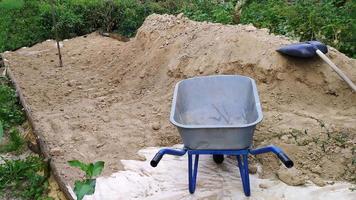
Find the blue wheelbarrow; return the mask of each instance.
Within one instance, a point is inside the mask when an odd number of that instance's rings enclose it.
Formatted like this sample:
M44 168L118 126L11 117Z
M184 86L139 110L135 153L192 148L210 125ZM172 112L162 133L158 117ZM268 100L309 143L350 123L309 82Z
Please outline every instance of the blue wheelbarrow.
M212 155L215 162L219 164L223 162L225 155L236 156L245 195L250 196L249 170L248 167L248 154L254 155L272 152L283 162L286 167L291 168L294 164L281 149L272 145L255 149L251 148L253 140L253 136L256 125L263 120L262 111L255 81L249 77L237 75L218 75L214 76L197 77L184 80L177 83L174 92L170 118L171 123L177 127L184 144L184 149L175 149L165 148L160 150L153 158L150 163L152 167L156 167L165 154L180 156L188 153L188 167L189 193L195 192L199 158L200 154L208 154Z

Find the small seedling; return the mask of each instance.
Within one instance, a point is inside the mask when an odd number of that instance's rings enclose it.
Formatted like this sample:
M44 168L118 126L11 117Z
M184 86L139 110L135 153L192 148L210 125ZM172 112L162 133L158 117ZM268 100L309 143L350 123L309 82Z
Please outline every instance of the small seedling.
M81 200L83 199L85 195L91 195L95 193L96 179L93 177L100 175L104 167L104 162L102 161L98 161L94 163L90 163L86 164L77 160L70 160L72 161L68 161L68 164L73 167L76 167L80 169L84 172L85 172L85 179L75 181L74 193L76 194L77 198L77 200Z

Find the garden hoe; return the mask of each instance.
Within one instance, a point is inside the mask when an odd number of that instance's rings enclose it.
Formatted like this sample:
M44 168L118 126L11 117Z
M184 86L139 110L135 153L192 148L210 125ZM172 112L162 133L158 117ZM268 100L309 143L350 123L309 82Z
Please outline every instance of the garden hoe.
M339 68L324 54L328 52L327 46L324 44L317 41L306 41L308 42L304 42L295 44L286 45L276 50L283 54L284 54L295 57L308 58L315 57L313 56L317 55L325 61L342 79L352 88L355 93L356 91L356 86Z

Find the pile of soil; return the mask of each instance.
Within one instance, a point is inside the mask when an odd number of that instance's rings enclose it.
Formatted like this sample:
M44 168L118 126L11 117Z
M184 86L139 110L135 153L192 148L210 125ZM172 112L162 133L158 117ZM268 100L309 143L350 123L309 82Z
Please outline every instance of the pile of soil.
M64 67L58 67L55 43L49 40L31 47L4 53L7 65L11 68L29 106L37 126L42 133L62 177L71 184L80 176L79 171L68 166L66 161L74 159L90 162L101 160L105 161L105 176L122 169L120 159L143 159L135 153L140 149L151 146L170 146L181 142L178 132L169 122L169 113L174 85L180 80L189 77L216 74L239 74L249 76L256 79L265 118L255 131L254 146L274 144L283 148L295 162L295 168L299 171L289 173L289 178L296 175L311 180L320 185L324 184L323 180L339 180L356 181L355 149L356 137L356 95L321 59L297 59L280 55L274 50L282 45L294 42L284 37L269 34L268 30L258 29L250 25L225 25L203 22L193 22L182 16L160 15L152 15L147 18L135 37L128 42L124 42L101 36L96 33L64 41L62 49L64 62ZM262 155L252 159L251 163L260 163L262 167L262 177L276 176L277 171L282 180L288 183L288 172L273 155ZM356 77L356 61L347 57L333 48L329 48L328 56L355 81ZM291 184L303 182L292 179Z

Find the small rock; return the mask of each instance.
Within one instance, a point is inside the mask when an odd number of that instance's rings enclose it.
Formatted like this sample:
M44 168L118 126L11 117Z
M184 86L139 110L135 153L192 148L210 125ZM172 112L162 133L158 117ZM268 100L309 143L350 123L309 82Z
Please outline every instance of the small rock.
M138 76L142 79L145 77L145 74L143 73Z
M288 169L282 168L280 168L277 173L278 178L282 181L288 185L295 186L304 185L306 182L306 180L301 171L300 171L295 168Z
M159 130L161 127L160 123L156 122L152 124L152 129L155 130Z
M326 185L325 181L319 177L317 176L311 179L311 181L316 185L320 187L322 187Z
M316 165L316 166L311 168L311 171L315 173L320 174L322 172L322 168L318 165Z
M265 184L261 183L260 185L259 183L259 187L263 189L267 189L269 186Z
M62 156L63 154L63 150L61 148L57 147L54 148L53 147L50 151L50 154L53 156Z
M282 141L287 143L289 139L287 135L283 135L281 138Z
M71 118L67 115L64 115L65 120L66 119L67 119Z
M145 116L145 113L141 113L140 116L143 117Z
M247 32L252 32L256 30L256 26L255 28L252 24L250 24L246 26L245 29Z
M333 181L326 181L326 184L330 185L334 185L336 183Z
M102 144L98 144L97 143L96 148L100 148L104 146L106 144L104 143L100 143Z
M250 165L248 166L249 170L249 173L252 174L256 174L257 172L257 166L255 165Z
M179 13L177 16L178 19L182 19L182 18L184 15L184 13Z
M104 122L109 122L110 120L111 119L107 116L103 116L102 119Z
M284 74L282 73L278 73L277 72L276 79L281 81L285 79L284 76Z

